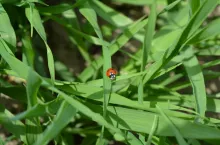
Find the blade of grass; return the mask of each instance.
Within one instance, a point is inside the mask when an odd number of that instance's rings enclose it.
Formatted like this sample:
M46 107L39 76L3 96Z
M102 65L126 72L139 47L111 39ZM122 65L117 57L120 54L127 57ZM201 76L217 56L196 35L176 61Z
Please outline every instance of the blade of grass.
M156 115L155 115L152 127L149 135L148 138L146 145L151 145L153 135L154 135L158 125L158 118L160 118Z
M22 39L23 48L22 48L24 55L26 58L27 64L33 68L34 68L34 54L35 56L34 51L31 43L31 39L27 36L26 36L23 38Z
M191 15L195 14L198 9L200 5L200 0L191 0L189 1L190 9L190 13Z
M196 110L200 115L204 117L205 116L206 108L206 92L205 87L203 74L201 68L197 59L196 56L194 56L192 47L187 47L184 53L184 56L185 58L183 62L184 66L186 70L192 86L193 90L193 94L195 95L196 105ZM201 121L202 120L197 118L197 119L200 123Z
M1 4L0 5L0 20L1 18L0 25L0 38L5 40L6 42L12 46L11 49L12 52L15 52L16 48L15 50L16 42L16 38L14 30L10 22L10 21L9 17L7 13Z
M99 114L92 111L91 109L84 105L80 102L71 97L59 90L49 83L47 81L43 80L42 85L43 86L48 89L61 95L62 97L63 98L75 108L76 108L81 112L89 117L96 122L102 125L111 130L115 133L118 133L122 135L122 136L126 136L124 134L120 129L116 128L110 124ZM29 67L25 65L25 64L21 62L16 58L12 56L5 50L4 46L1 45L3 43L0 43L0 50L0 54L5 57L3 57L5 61L9 64L12 69L19 74L19 76L26 79L27 77ZM4 42L4 40L0 39L1 40Z
M52 53L50 48L47 43L47 40L45 30L42 23L40 15L37 9L34 6L30 8L25 8L25 13L27 18L30 23L35 29L40 36L44 42L46 47L47 56L48 66L52 82L56 81L55 80L55 76L54 61Z
M218 1L216 0L211 1L205 0L201 5L197 12L195 13L187 25L184 29L182 33L177 40L176 44L171 47L164 53L163 57L152 65L147 71L147 75L145 75L144 82L145 83L146 83L151 79L153 78L157 71L170 61L179 51L181 49L186 45L187 41L188 38L195 32L205 19L211 11L215 8L218 3Z
M220 24L220 18L219 18L215 20L214 20L203 28L204 29L199 30L196 34L189 39L188 44L194 44L202 41L211 38L220 34L220 30L218 29Z
M40 11L38 12L44 13L55 14L59 14L71 9L73 9L82 5L88 1L89 0L77 0L77 1L76 3L72 5L68 4L61 4L53 6L43 7L38 7L36 8Z
M127 26L133 22L131 19L116 11L110 7L106 5L99 1L95 0L90 0L92 1L89 1L91 6L96 12L98 15L109 23L118 28L122 27L126 27Z
M151 44L153 39L154 32L156 21L156 15L157 17L156 10L156 2L153 2L151 6L149 19L147 25L145 29L145 33L143 46L142 51L142 57L141 72L144 71L148 60L148 56L151 48ZM141 76L140 83L138 87L138 101L141 105L143 102L144 87L143 84L143 76Z
M36 145L45 145L49 143L49 141L58 135L59 132L72 120L73 116L75 116L77 111L76 110L76 109L65 101L61 104L61 105L59 109L55 118L54 118L52 122L42 134L40 134L39 139L33 144Z
M111 90L111 80L106 76L106 72L110 67L111 69L111 57L109 48L104 44L102 33L98 25L97 21L97 17L95 11L91 8L89 4L85 5L84 6L84 7L80 9L81 14L89 21L92 26L93 26L94 30L98 36L102 43L102 51L104 63L103 70L103 84L104 89L103 94L104 98L103 105L103 116L104 120L106 118L108 102L110 96ZM104 133L104 127L103 125L102 130L100 137L100 143L98 144L102 144Z
M142 19L144 18L142 18L135 22L124 31L122 35L117 38L114 43L113 43L109 46L110 54L111 55L112 55L118 51L132 36L140 30L146 25L148 20L147 19L143 20ZM84 82L88 80L95 72L97 70L102 66L104 61L103 62L103 57L99 57L98 59L92 62L91 66L86 68L79 76L79 79L83 81Z
M161 109L160 107L156 105L157 108L160 112L163 117L164 117L166 121L172 129L176 137L179 144L183 145L187 145L187 144L182 135L180 132L173 123L168 117Z
M27 109L31 108L32 107L38 103L37 100L37 95L39 88L41 84L41 78L30 68L28 72L27 85L26 89L27 93ZM27 126L26 129L26 135L27 141L29 144L33 144L35 142L39 139L39 133L42 132L40 124L39 118L32 118L30 119L26 119L25 121Z

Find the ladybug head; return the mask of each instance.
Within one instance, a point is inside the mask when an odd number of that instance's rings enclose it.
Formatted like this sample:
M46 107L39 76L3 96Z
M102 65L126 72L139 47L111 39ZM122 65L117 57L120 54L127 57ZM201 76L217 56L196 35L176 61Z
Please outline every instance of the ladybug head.
M111 80L115 80L116 79L116 75L114 73L110 73L109 77Z

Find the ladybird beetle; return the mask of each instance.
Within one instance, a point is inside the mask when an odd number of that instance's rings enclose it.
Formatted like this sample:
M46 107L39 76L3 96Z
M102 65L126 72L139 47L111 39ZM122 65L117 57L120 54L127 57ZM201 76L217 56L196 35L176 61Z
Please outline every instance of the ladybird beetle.
M117 72L115 69L111 68L110 68L106 71L106 75L112 80L115 80Z

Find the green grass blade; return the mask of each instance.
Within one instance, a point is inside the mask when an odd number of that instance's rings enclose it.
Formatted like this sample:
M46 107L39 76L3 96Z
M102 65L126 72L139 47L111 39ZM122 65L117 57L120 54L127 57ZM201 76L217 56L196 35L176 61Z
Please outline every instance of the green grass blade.
M128 130L150 134L155 115L154 113L144 111L140 110L129 109L120 107L109 106L108 108L109 114L108 114L112 123L119 128L123 129ZM192 121L181 119L174 117L169 117L170 119L177 128L181 133L184 138L188 138L207 139L215 139L213 138L219 139L220 135L218 134L219 130L205 125L194 123L192 123ZM174 136L176 135L173 131L168 122L164 121L164 117L160 116L159 117L158 122L158 126L156 130L155 135L164 136ZM99 108L100 111L103 108ZM190 132L188 131L191 130Z
M118 1L115 0L114 1L123 3L127 4L136 5L148 5L153 3L155 1L153 0L147 0L149 1L141 0L134 1L132 0L116 0Z
M31 43L31 39L27 36L26 35L23 39L22 37L23 48L24 49L22 49L27 61L27 63L30 67L34 68L34 56L35 56L33 48Z
M106 5L99 1L95 0L91 0L90 3L92 7L96 12L99 16L114 26L118 27L116 28L125 27L133 22L131 19L116 11L110 7Z
M55 16L50 16L49 18L64 26L69 32L69 33L73 33L70 35L76 34L83 38L84 38L89 42L96 45L102 45L102 43L100 39L96 37L89 35L78 30L74 28L70 25L66 21ZM109 45L109 43L105 41L105 43L104 41L105 45Z
M40 11L38 12L44 13L55 14L59 14L71 9L78 7L82 5L88 1L89 0L78 0L75 4L71 5L70 4L66 4L66 3L53 6L43 7L38 7L36 8Z
M47 128L39 137L39 138L34 145L44 145L48 144L50 140L54 138L72 119L76 114L77 110L66 102L64 101L61 105L56 116L52 122Z
M188 47L186 51L184 52L185 60L183 61L184 67L185 67L189 78L193 89L193 94L195 95L196 105L196 110L200 115L204 117L205 116L206 108L206 89L205 87L203 74L201 68L197 59L196 56L193 55L193 51L192 47Z
M11 69L13 69L18 75L24 79L27 79L28 73L28 66L23 63L13 56L8 53L7 50L10 49L5 47L8 47L4 40L2 39L0 39L0 53L4 60L10 65Z
M0 5L0 20L1 18L0 25L0 37L6 41L6 42L12 46L13 47L10 47L13 53L14 51L15 53L16 48L15 50L16 42L16 38L14 30L10 22L9 16L8 15L1 4Z
M151 51L151 46L153 45L151 45L153 38L154 32L156 21L157 12L156 11L156 2L153 2L151 6L151 12L149 18L148 23L145 29L145 33L143 46L142 51L142 56L141 71L144 71L148 60L148 56L150 51ZM139 103L143 103L143 95L144 93L143 88L144 90L143 85L143 76L141 76L140 83L138 87L138 101Z
M198 9L200 5L200 0L190 0L189 3L190 7L190 11L191 13L190 12L191 15L195 14Z
M55 68L53 55L50 48L46 42L45 40L44 42L46 47L47 55L48 66L51 78L52 82L53 84L55 80Z
M220 24L220 20L219 18L215 20L214 20L210 23L197 33L189 39L188 44L192 44L200 42L204 40L206 40L213 37L218 35L220 34L220 30L218 29Z
M196 13L193 16L183 31L181 35L176 38L178 38L176 44L171 47L170 48L170 49L163 54L162 58L153 64L147 71L147 75L145 75L144 82L145 83L146 83L151 79L153 78L157 71L170 61L179 51L185 44L188 38L195 32L205 19L208 15L216 6L218 2L217 0L210 1L206 0L200 7Z
M31 8L33 7L29 8L26 8L25 11L26 16L31 25L33 25L33 26L37 32L43 40L45 44L47 52L48 66L51 78L51 79L54 83L55 77L54 61L53 56L51 50L47 43L47 40L45 30L42 23L40 15L37 9L35 7Z
M187 144L182 135L180 132L173 123L168 117L161 109L159 106L156 106L158 110L159 110L161 114L165 119L166 121L172 129L176 137L179 144L183 145L187 145Z
M151 145L153 135L154 135L158 125L158 118L159 118L156 114L154 120L154 121L152 126L150 134L149 133L148 139L146 145Z
M75 33L71 33L73 32L68 31L69 33L69 37L70 41L78 46L79 47L77 47L79 51L85 60L86 61L90 64L91 63L91 59L89 53L87 51L85 43L82 37L80 37ZM80 30L79 21L78 23L77 16L73 10L69 10L63 13L63 17L68 20L67 23L73 27L79 30Z
M133 37L133 35L137 33L139 31L146 25L148 20L147 19L143 20L142 21L142 17L141 19L136 22L135 22L124 31L122 35L117 38L113 44L109 46L109 51L110 49L111 55L112 55L118 51L123 45L127 43L129 39ZM91 66L86 68L79 76L79 77L83 82L87 81L90 77L92 77L96 70L98 70L103 64L103 57L99 57L98 59L92 62Z
M4 112L4 116L5 116L3 120L0 119L0 123L4 126L5 129L7 129L7 131L13 134L17 137L21 139L21 141L25 143L26 145L27 143L27 141L25 135L25 130L26 126L20 121L16 120L18 121L12 121L8 119L14 116L11 112L6 109L4 109L3 112Z
M46 38L46 34L43 26L42 23L38 10L34 7L28 7L26 8L25 9L25 13L27 18L30 23L35 29L37 32L45 42L47 40Z
M106 76L106 72L110 67L111 69L111 57L109 48L106 45L105 47L105 42L104 44L102 33L98 25L97 21L97 17L95 11L91 8L89 4L88 4L81 8L80 10L81 14L88 20L94 29L94 30L98 36L102 43L102 52L104 61L103 72L103 83L104 89L103 96L104 94L103 109L103 115L104 119L106 118L108 102L110 96L111 90L111 80ZM102 144L104 132L104 126L103 126L100 138L100 143L98 144Z
M28 102L27 100L28 104L28 108L32 107L33 106L38 103L37 100L37 93L41 84L41 79L37 73L36 75L36 71L35 73L30 67L27 80L27 87L26 87Z

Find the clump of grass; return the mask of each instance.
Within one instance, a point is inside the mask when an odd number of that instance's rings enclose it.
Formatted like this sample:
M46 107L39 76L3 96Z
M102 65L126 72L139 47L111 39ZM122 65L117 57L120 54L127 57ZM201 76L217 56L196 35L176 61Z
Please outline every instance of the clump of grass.
M206 94L206 84L208 80L219 78L220 73L209 68L216 67L220 64L218 47L220 30L219 31L220 20L214 18L205 25L203 25L209 15L218 6L219 0L169 1L147 1L137 0L137 2L120 0L115 1L119 4L137 5L141 7L150 7L149 15L134 20L116 10L114 2L109 6L102 1L94 0L79 0L75 3L61 3L57 5L49 5L40 1L29 1L1 1L0 7L0 69L1 73L0 84L0 94L20 102L19 106L21 111L14 111L11 106L0 105L0 122L2 126L10 135L4 139L0 137L0 144L6 144L12 140L16 140L24 144L44 145L49 143L58 144L79 144L83 145L96 144L107 144L120 142L126 144L138 145L147 144L200 144L201 140L205 144L217 144L220 137L220 132L218 128L219 118L214 115L206 115L206 112L219 113L219 107L218 94ZM78 52L85 63L83 71L77 74L73 74L65 63L53 54L52 47L54 42L50 42L46 34L47 29L44 25L49 19L51 23L58 23L66 33L69 42ZM120 57L127 56L125 63L118 67L118 75L115 80L110 80L106 75L106 70L117 63L113 56L116 52L121 52ZM123 49L132 39L142 45L133 52ZM90 49L95 48L101 55L94 59ZM120 31L116 36L112 36L109 40L109 34ZM218 59L206 61L205 56L210 58L214 57ZM70 62L78 58L68 58ZM206 62L200 64L200 59ZM18 16L14 15L19 10ZM162 10L156 9L162 6Z

